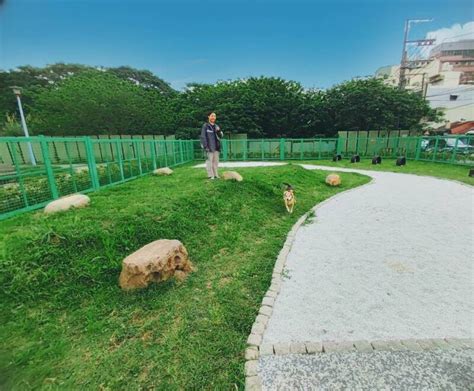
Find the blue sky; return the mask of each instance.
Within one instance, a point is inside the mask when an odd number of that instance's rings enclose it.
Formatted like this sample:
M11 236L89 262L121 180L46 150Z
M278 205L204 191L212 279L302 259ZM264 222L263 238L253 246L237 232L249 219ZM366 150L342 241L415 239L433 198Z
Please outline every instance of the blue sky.
M456 23L464 24L474 19L471 1L459 0L390 0L238 1L82 0L4 0L0 10L0 69L8 69L27 64L39 66L57 62L68 62L107 66L129 65L137 68L150 70L179 89L189 82L210 82L252 76L277 76L298 81L306 87L325 88L353 77L371 75L381 66L400 62L404 22L406 18L434 18L434 22L416 25L412 32L412 38L423 38L427 32L450 27Z

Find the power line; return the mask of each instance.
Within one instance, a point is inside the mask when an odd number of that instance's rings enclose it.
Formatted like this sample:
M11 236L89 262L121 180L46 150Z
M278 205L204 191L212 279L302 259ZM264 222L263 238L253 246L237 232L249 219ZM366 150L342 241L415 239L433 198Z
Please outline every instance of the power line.
M474 105L474 102L470 102L472 103L465 104L458 106L445 108L446 111L451 110L457 109L463 107L467 106Z
M459 93L463 92L470 91L474 90L474 86L473 88L468 88L460 90L458 89L454 89L445 91L441 93L430 95L426 96L428 97L431 97L440 96L448 94L452 92L459 92Z

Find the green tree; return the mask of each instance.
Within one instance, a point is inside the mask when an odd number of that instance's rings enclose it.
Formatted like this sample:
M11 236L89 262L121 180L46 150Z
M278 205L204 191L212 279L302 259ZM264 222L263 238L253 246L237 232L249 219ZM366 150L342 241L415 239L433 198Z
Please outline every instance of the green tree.
M172 118L167 100L159 91L154 89L150 90L121 79L110 73L97 70L87 70L61 81L53 88L39 90L33 94L34 103L30 108L32 115L32 127L37 134L56 135L74 134L78 135L101 134L165 134L169 132Z
M372 130L383 129L387 130L400 129L420 129L422 119L435 120L439 118L439 113L429 107L428 103L418 94L386 85L381 80L373 78L367 79L356 79L339 84L326 91L324 98L325 110L327 114L328 126L334 134L340 130Z

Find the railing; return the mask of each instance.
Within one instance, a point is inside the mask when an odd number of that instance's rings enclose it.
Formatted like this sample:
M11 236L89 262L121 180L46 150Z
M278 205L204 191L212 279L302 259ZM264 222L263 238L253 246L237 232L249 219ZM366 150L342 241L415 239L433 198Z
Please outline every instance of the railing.
M193 160L193 141L179 140L174 141L130 139L93 139L88 137L76 138L54 138L39 136L27 138L23 137L0 138L0 220L25 211L41 208L49 202L60 197L78 192L88 192L127 181L146 174L157 168L167 166L173 167ZM37 164L32 166L29 153L30 144Z
M159 167L174 166L195 160L203 160L205 156L198 140L114 139L97 139L88 137L66 138L37 136L28 138L22 137L0 138L0 220L22 212L42 207L52 200L77 192L88 192L127 181L144 175ZM221 161L272 160L312 160L329 159L338 153L346 157L358 154L362 157L370 157L377 155L388 158L402 156L416 160L457 164L474 165L474 136L410 137L365 137L301 139L252 139L222 140ZM29 153L30 143L37 165L32 165Z
M388 158L395 158L399 156L404 156L409 159L446 163L470 165L474 164L474 136L449 136L421 137L408 136L404 137L365 137L302 139L245 139L231 140L223 139L220 157L222 161L243 160L315 160L332 158L336 153L348 157L357 154L363 157L371 157L377 155ZM194 140L194 159L199 160L205 159L199 140Z

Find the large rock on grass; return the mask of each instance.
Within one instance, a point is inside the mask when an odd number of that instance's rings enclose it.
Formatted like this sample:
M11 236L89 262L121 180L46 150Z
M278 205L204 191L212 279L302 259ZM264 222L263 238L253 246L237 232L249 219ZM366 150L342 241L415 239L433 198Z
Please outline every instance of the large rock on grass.
M325 183L331 186L339 186L341 183L341 179L339 175L332 173L334 174L329 174L326 178Z
M155 175L166 175L164 176L171 175L173 173L173 169L172 171L169 167L165 167L163 168L159 168L154 170L153 173Z
M177 240L173 240L161 239L148 244L126 257L123 261L122 266L122 270L119 279L119 283L122 289L126 290L130 290L147 287L151 283L164 281L174 276L179 280L184 279L188 273L193 270L192 264L188 258L188 252L181 242Z
M227 171L223 173L222 176L224 180L234 180L240 182L244 179L243 178L240 174L235 171Z
M87 206L90 202L90 198L88 196L81 194L75 194L60 198L49 203L45 206L44 212L48 214L53 213L59 212L66 211L72 208L79 208Z

